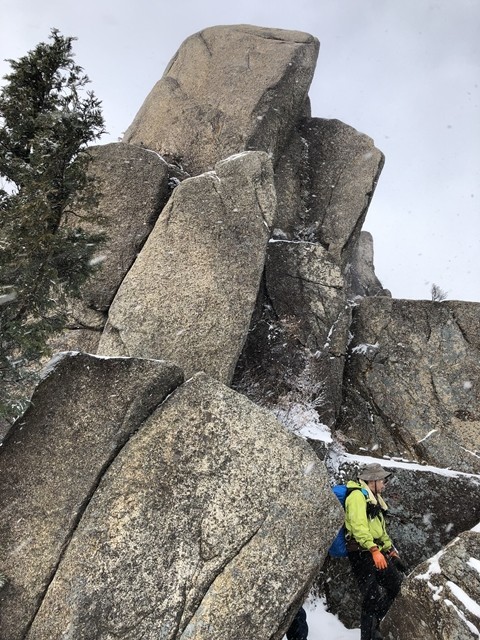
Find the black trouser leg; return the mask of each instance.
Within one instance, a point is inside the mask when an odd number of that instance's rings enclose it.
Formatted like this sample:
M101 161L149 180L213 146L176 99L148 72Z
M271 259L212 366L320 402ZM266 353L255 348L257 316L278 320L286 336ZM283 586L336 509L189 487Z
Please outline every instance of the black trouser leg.
M371 640L378 622L383 618L399 592L403 576L392 563L388 562L386 570L376 570L370 551L361 551L348 553L352 570L357 580L363 598L362 603L361 626L361 640Z
M381 620L386 614L388 610L399 593L404 576L389 559L387 569L383 570L376 570L376 576L378 584L383 588L386 595L382 603L382 606L378 608L378 619Z
M300 608L292 622L287 632L287 640L307 640L308 636L308 626L306 620L306 613L302 606L302 608Z
M362 608L360 623L360 629L361 633L360 640L372 640L374 637L374 631L377 625L377 621L375 617L370 612L366 611Z

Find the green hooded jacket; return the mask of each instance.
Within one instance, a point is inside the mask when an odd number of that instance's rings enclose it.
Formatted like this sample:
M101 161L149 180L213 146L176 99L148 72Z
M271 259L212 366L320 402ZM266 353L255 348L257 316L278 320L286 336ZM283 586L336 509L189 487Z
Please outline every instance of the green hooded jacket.
M367 518L367 502L374 505L379 504L385 512L388 508L386 504L380 495L375 496L366 483L360 480L359 482L351 481L347 482L347 488L351 488L366 489L369 493L367 498L362 491L352 491L347 497L345 503L345 517L346 537L348 542L349 537L357 542L362 549L368 550L372 547L377 545L380 550L386 551L393 546L392 542L386 531L385 520L382 512L372 518Z

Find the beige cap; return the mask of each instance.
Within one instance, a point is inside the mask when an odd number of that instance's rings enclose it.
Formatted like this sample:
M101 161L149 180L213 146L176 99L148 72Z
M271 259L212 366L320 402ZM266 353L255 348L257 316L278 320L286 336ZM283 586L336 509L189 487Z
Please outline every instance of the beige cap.
M373 463L365 465L359 474L357 478L367 481L372 480L370 481L380 480L384 479L391 475L391 472L387 471L378 463Z

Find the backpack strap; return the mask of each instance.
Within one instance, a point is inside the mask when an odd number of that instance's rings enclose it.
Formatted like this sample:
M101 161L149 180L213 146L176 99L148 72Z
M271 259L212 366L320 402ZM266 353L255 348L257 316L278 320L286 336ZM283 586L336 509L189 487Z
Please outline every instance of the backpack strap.
M367 500L368 496L368 492L362 487L351 487L347 489L346 496L345 500L353 491L361 491L365 498L367 516L369 519L373 519L379 515L385 513L385 510L378 504L373 504Z
M365 498L369 497L368 496L368 492L362 487L347 487L346 498L354 491L361 491Z

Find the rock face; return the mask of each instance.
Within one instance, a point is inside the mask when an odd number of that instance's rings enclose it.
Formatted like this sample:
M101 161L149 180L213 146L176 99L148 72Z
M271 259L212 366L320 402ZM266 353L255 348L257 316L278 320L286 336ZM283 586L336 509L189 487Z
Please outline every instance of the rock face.
M70 300L70 321L67 330L50 341L52 352L68 350L80 350L92 353L96 351L106 320L106 313L120 285L153 227L170 194L169 179L171 172L168 165L158 154L123 143L114 143L106 145L91 147L89 153L91 160L89 171L90 177L96 180L100 194L96 212L100 218L94 223L72 215L68 223L76 226L80 223L86 231L93 233L105 232L106 242L99 247L94 258L99 270L83 285L81 300Z
M368 296L386 296L391 297L390 291L384 288L375 273L374 262L373 239L372 235L366 231L361 231L352 260L351 268L349 274L349 288L353 296L365 297Z
M168 66L162 78L154 87L123 138L125 142L155 150L171 162L179 162L188 173L195 175L212 169L218 161L241 151L255 149L273 153L274 162L303 110L314 71L319 47L318 40L307 33L264 28L247 25L210 27L188 38L182 45Z
M247 334L265 259L265 250L274 216L276 203L271 162L264 152L246 152L216 164L216 171L184 181L178 186L131 270L125 279L110 309L108 325L99 345L99 353L113 355L145 356L170 359L180 364L187 376L202 370L225 382L229 382Z
M0 507L3 515L0 521L0 538L2 542L2 569L10 579L7 589L0 592L0 639L5 640L23 639L53 576L57 565L84 510L106 468L128 439L172 390L183 381L182 373L176 366L158 361L123 359L102 359L87 355L71 353L60 358L34 394L31 407L9 432L0 452Z
M345 372L344 401L339 428L347 437L348 448L352 451L364 447L382 454L394 455L473 473L480 473L479 386L480 374L479 353L480 305L466 302L434 302L398 300L383 297L364 299L355 310L349 361Z
M470 640L480 635L480 579L480 532L477 528L461 535L435 556L416 569L402 585L402 594L394 604L382 624L382 631L389 640L401 640L408 638L415 640Z
M302 242L274 241L269 244L263 294L257 305L257 314L253 320L247 343L234 378L234 386L256 401L280 412L295 404L307 411L313 409L318 410L319 419L332 426L340 406L341 396L339 382L342 376L350 316L342 272L338 264L320 244Z
M103 267L85 284L82 298L88 307L103 312L107 311L117 290L144 243L169 196L168 180L169 176L167 163L157 154L122 143L114 143L95 147L89 151L92 157L91 172L98 180L101 195L97 213L105 219L104 225L108 240L105 246L100 248L95 258Z
M278 210L273 239L269 246L265 275L265 286L259 297L247 343L234 378L235 387L256 401L288 416L285 421L292 428L302 428L302 424L311 421L312 409L321 422L332 427L340 410L342 380L351 320L350 295L350 271L361 229L384 159L369 137L336 120L304 118L293 134L282 155L276 171ZM292 414L288 409L293 403L300 409Z
M352 250L358 239L384 160L383 154L375 147L372 139L339 121L314 118L304 123L302 130L305 134L310 151L310 164L313 169L311 182L312 204L310 214L311 223L309 227L310 233L329 250L330 254L345 264L350 258Z
M464 534L480 521L479 405L480 371L479 304L393 300L374 274L372 238L361 229L383 165L383 155L369 137L338 121L311 117L308 95L319 44L310 34L241 25L207 29L186 40L140 110L122 143L93 149L93 171L103 179L99 213L107 219L108 244L98 253L99 271L72 312L74 329L59 338L59 349L97 350L109 359L75 353L63 357L37 389L30 409L16 424L0 450L0 569L10 580L0 594L0 640L59 640L63 639L280 640L316 576L316 585L343 622L358 627L360 607L358 592L346 560L322 562L343 515L327 484L356 477L359 464L378 459L395 470L386 497L395 516L388 527L410 569L446 548L437 559L408 578L402 603L384 623L392 640L478 637L478 530ZM440 600L440 620L434 620L435 604Z
M340 121L306 117L299 124L282 153L277 169L278 217L276 225L290 239L320 242L337 261L342 258L345 263L358 239L365 216L379 176L384 164L384 156L375 146L372 139Z
M325 469L306 444L282 428L269 413L201 373L176 390L129 442L108 469L89 504L49 588L28 635L28 640L44 640L61 637L106 639L111 637L191 639L202 640L280 639L292 613L291 603L299 603L324 558L325 551L342 518L341 510L328 488Z

